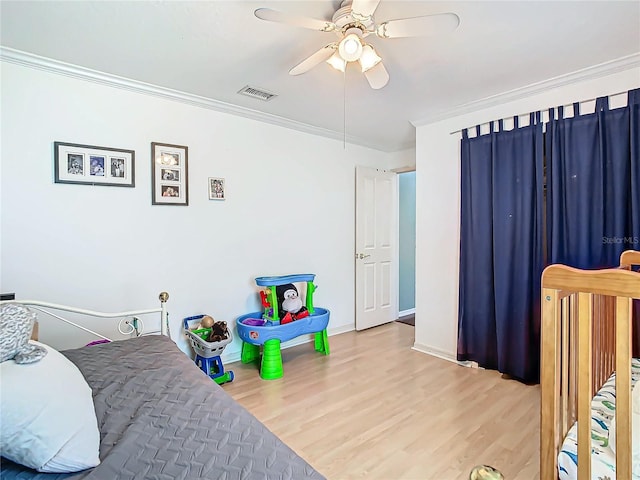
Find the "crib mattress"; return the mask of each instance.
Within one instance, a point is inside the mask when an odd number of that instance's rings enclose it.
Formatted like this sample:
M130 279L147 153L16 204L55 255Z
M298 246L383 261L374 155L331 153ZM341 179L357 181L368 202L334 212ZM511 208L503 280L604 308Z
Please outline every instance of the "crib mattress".
M591 408L592 412L591 430L592 446L592 480L616 480L615 454L609 445L609 427L615 415L615 372L601 388L593 399ZM558 459L559 476L560 480L577 480L577 422L569 431L563 443ZM640 359L633 358L631 367L632 385L640 378ZM633 479L640 479L640 471L634 468Z

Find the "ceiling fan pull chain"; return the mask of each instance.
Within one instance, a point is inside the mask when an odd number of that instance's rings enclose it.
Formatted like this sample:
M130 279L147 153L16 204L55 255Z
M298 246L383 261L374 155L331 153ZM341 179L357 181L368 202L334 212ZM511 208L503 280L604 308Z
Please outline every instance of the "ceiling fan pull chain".
M343 72L343 149L346 149L346 71L347 69L345 64L345 68Z

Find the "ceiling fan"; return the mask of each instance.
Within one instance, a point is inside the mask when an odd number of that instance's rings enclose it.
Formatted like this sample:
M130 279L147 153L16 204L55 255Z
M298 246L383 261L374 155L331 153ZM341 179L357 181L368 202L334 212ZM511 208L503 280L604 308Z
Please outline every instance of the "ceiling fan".
M338 70L344 72L348 62L358 62L362 72L373 89L380 89L388 83L389 75L374 47L364 39L372 34L384 39L440 34L452 31L458 27L460 20L455 13L447 13L392 20L379 23L372 17L381 0L343 0L340 7L334 14L331 21L316 19L264 8L257 9L254 13L257 18L324 32L334 32L340 40L326 45L289 70L289 75L299 75L305 73L317 65L325 61Z

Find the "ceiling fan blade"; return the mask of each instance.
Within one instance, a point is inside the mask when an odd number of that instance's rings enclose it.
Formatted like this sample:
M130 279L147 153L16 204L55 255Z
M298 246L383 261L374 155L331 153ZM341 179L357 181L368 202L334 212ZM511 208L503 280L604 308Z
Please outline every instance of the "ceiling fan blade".
M335 52L337 48L337 44L333 43L326 46L317 51L292 68L289 72L290 75L299 75L305 73L317 65L329 59Z
M453 13L443 13L439 14L403 19L392 20L379 24L376 28L376 34L382 38L394 38L420 36L437 35L451 32L457 28L460 22L459 17Z
M266 8L260 8L253 13L256 17L263 20L282 23L299 27L327 32L335 31L336 26L333 22L282 12Z
M378 6L381 0L353 0L351 7L352 9L352 16L357 20L361 21L371 17L374 13Z
M389 74L381 61L376 66L364 72L364 74L372 89L381 89L388 83L389 79Z

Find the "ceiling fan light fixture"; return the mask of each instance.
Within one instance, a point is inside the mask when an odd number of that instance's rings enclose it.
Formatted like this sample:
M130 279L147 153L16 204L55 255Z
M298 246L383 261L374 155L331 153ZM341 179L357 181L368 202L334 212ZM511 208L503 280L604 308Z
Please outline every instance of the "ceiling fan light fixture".
M362 53L359 59L362 73L366 72L377 65L381 61L381 57L377 53L373 47L373 46L369 44L365 44L363 47Z
M427 36L450 32L456 29L460 23L460 18L454 13L443 13L406 18L394 19L379 23L373 16L381 0L334 0L333 4L340 3L339 8L334 12L331 21L312 18L278 11L267 8L259 8L254 12L257 19L286 24L323 32L335 32L340 39L322 47L289 70L290 75L304 74L321 63L327 62L335 69L344 73L348 63L358 61L362 72L372 89L381 89L389 83L389 75L384 64L374 47L365 41L368 36L373 34L382 39Z
M347 63L336 51L329 59L325 61L335 69L341 72L345 72L346 64Z
M361 33L359 29L351 29L347 31L347 35L340 41L338 48L339 55L346 61L349 62L355 61L359 59L363 50L363 46L360 38ZM360 34L353 33L353 30L357 30Z

